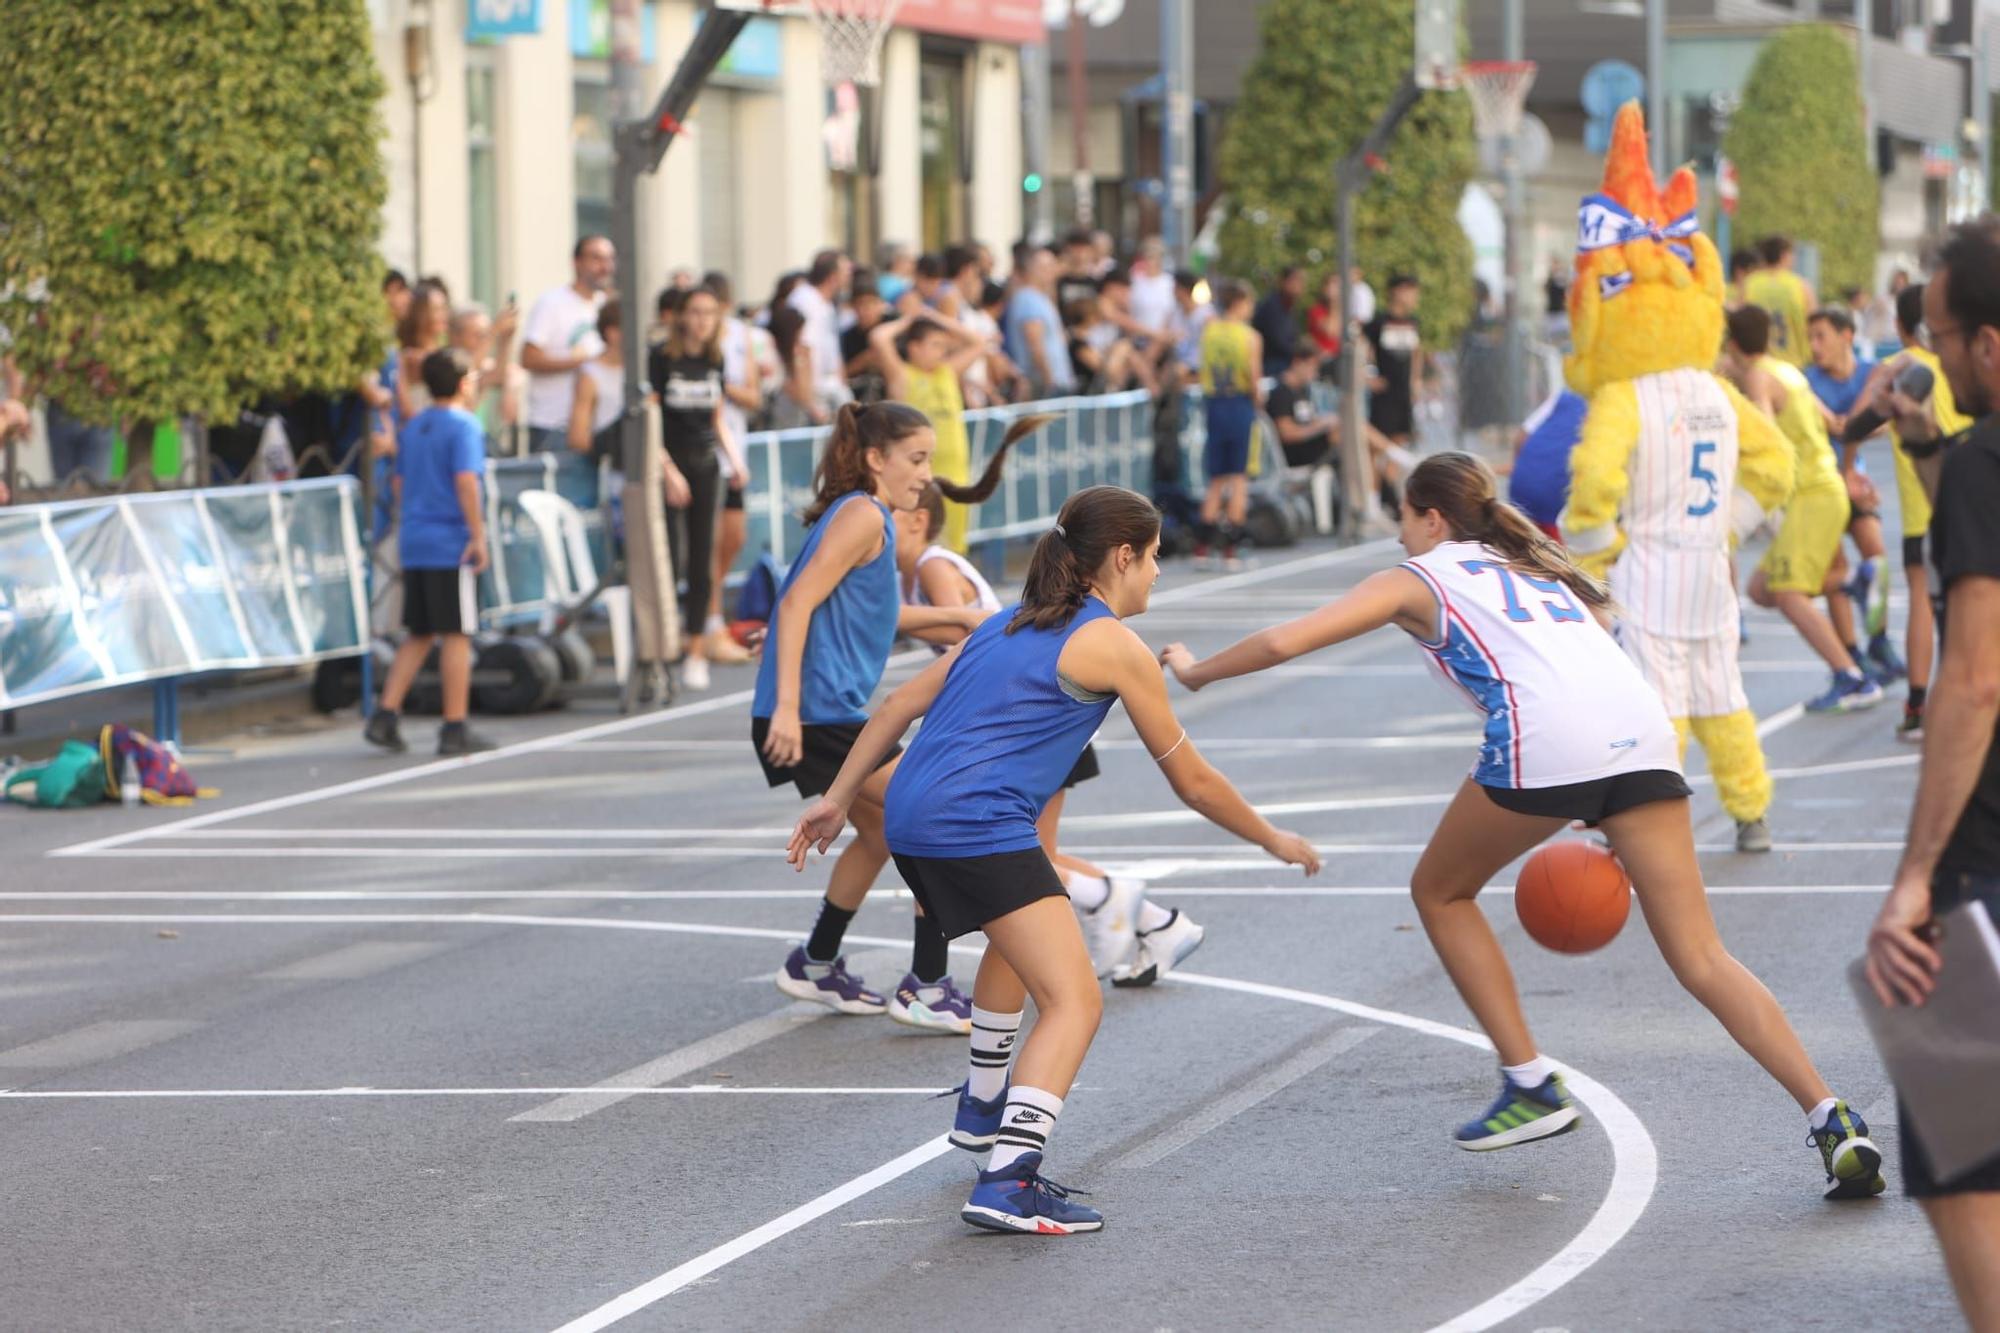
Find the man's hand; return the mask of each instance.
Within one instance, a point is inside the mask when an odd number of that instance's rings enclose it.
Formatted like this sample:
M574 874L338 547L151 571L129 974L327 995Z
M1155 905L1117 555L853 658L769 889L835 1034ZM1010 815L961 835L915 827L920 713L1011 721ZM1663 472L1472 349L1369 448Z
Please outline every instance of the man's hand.
M475 574L485 572L490 564L488 547L483 533L474 533L461 556L461 565L470 568Z
M1934 988L1942 960L1923 934L1931 918L1931 894L1927 880L1902 876L1892 888L1868 934L1866 976L1878 999L1889 1008L1901 1003L1921 1006Z
M691 488L684 474L673 464L669 461L665 467L663 478L665 501L670 508L681 509L689 507L692 501Z

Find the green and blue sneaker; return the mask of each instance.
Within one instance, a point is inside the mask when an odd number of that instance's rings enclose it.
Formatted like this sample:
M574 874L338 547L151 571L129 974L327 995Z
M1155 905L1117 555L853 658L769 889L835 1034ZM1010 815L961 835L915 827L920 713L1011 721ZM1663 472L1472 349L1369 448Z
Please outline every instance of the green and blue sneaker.
M1829 1187L1824 1196L1828 1200L1874 1197L1885 1191L1886 1183L1879 1170L1882 1154L1869 1137L1866 1122L1843 1101L1837 1101L1823 1128L1809 1132L1808 1142L1820 1150Z
M1499 1096L1480 1119L1461 1126L1454 1137L1458 1146L1469 1151L1487 1151L1565 1133L1580 1123L1580 1114L1562 1084L1560 1075L1552 1074L1536 1088L1524 1088L1503 1074L1503 1087Z

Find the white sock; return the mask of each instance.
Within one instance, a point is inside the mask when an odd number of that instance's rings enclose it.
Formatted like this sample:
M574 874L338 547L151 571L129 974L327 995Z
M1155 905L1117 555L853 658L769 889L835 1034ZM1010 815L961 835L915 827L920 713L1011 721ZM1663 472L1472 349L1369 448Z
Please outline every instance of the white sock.
M1073 904L1085 911L1095 911L1108 899L1110 888L1107 879L1076 872L1067 872L1066 891Z
M1137 919L1136 930L1140 933L1150 933L1170 923L1176 914L1172 911L1161 907L1149 900L1142 898Z
M981 1101L991 1102L1006 1084L1007 1073L1023 1017L1022 1011L1008 1014L990 1012L975 1005L971 1007L970 1062L968 1090L971 1097Z
M1016 1084L1010 1089L997 1138L986 1168L989 1172L1004 1169L1026 1154L1044 1152L1047 1139L1063 1106L1063 1099L1041 1089Z
M1810 1129L1817 1131L1825 1128L1838 1102L1836 1098L1828 1097L1816 1105L1807 1115Z
M726 629L726 625L720 613L708 616L703 628L703 633L717 633Z
M1517 1066L1502 1066L1503 1073L1518 1086L1531 1089L1541 1086L1549 1077L1557 1072L1555 1064L1546 1057L1537 1055L1533 1060Z

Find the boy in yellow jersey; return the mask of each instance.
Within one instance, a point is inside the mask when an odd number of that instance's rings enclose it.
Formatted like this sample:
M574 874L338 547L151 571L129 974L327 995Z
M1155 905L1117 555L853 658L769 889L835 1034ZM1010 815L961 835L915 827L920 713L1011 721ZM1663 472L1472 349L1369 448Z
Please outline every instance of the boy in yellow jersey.
M1771 318L1761 307L1752 304L1728 313L1726 371L1749 400L1770 413L1796 450L1795 484L1777 535L1750 582L1748 595L1757 605L1779 609L1834 672L1829 690L1804 704L1808 712L1843 712L1872 706L1883 698L1880 685L1863 673L1813 599L1840 583L1845 571L1839 548L1852 511L1812 388L1798 368L1770 354Z
M1216 300L1217 315L1204 327L1200 341L1200 383L1205 398L1206 432L1204 463L1206 486L1194 554L1198 569L1210 566L1212 544L1220 543L1225 569L1242 568L1237 551L1247 513L1247 480L1257 413L1262 408L1259 370L1263 362L1263 339L1249 324L1254 298L1248 285L1231 279L1218 285Z
M1763 308L1771 317L1770 355L1800 369L1809 362L1808 317L1817 306L1816 293L1793 269L1793 243L1784 236L1770 236L1759 243L1758 252L1763 266L1743 278L1743 292L1747 304Z
M1906 645L1909 686L1904 715L1896 733L1901 740L1922 742L1923 717L1935 647L1935 618L1929 588L1926 542L1933 506L1903 435L1892 428L1893 453L1900 505L1904 571L1909 594ZM1894 420L1889 399L1893 378L1911 361L1923 363L1934 376L1928 405L1940 437L1958 434L1972 425L1972 418L1959 411L1936 356L1921 342L1923 283L1906 286L1895 298L1896 328L1903 350L1876 370L1857 410L1878 413Z
M982 341L963 328L945 323L928 310L876 325L868 337L884 376L888 398L913 405L929 418L937 441L930 461L934 478L962 486L971 482L971 449L963 420L964 408L960 376L987 353ZM947 502L944 526L935 539L955 553L964 554L971 510L965 505Z

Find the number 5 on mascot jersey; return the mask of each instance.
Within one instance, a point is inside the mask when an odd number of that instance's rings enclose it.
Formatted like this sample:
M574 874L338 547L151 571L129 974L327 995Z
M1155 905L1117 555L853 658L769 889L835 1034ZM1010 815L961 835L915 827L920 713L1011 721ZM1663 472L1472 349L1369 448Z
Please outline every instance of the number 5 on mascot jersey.
M1787 498L1793 486L1794 452L1772 421L1712 371L1724 325L1722 264L1713 243L1697 231L1695 176L1684 166L1660 189L1649 166L1645 126L1636 101L1618 112L1600 193L1586 197L1580 209L1578 258L1569 304L1575 350L1564 365L1569 386L1588 400L1587 416L1570 461L1569 497L1560 528L1578 563L1608 580L1621 611L1618 638L1665 703L1684 745L1691 731L1706 750L1723 806L1739 824L1739 845L1768 849L1768 832L1761 827L1773 792L1738 668L1739 612L1730 561L1731 543Z

